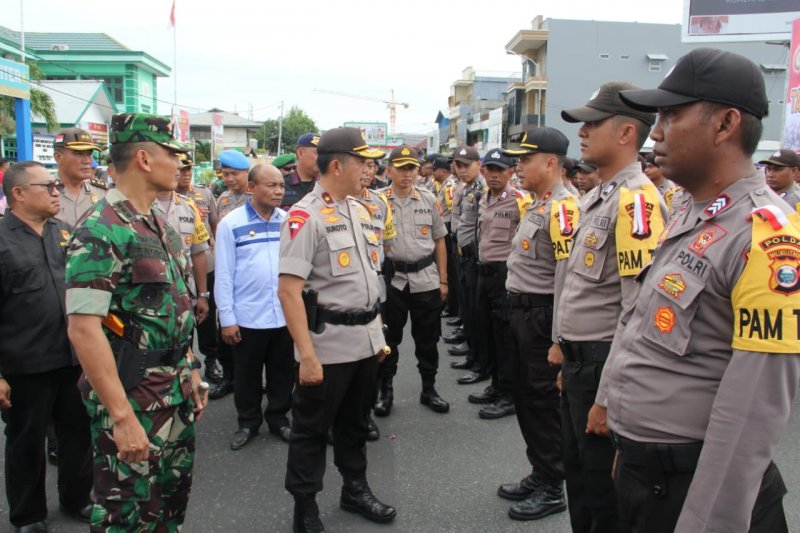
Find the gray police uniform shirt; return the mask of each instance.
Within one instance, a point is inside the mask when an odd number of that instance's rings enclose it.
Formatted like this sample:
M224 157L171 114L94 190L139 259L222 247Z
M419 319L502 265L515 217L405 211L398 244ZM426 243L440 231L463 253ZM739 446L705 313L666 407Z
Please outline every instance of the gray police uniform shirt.
M779 197L787 203L791 207L796 210L800 210L800 186L796 183L792 183L790 187L784 192L779 194Z
M621 309L631 303L635 286L634 277L651 259L658 236L663 228L666 212L664 201L650 180L643 174L638 160L625 167L607 182L600 184L582 198L580 216L570 256L567 260L563 289L560 295L554 320L554 333L569 341L612 341ZM637 191L643 191L643 200L630 197L638 195ZM624 191L626 198L620 210L621 196ZM617 242L620 236L625 242Z
M390 203L396 235L391 244L391 248L387 255L391 259L407 262L415 262L434 254L436 240L444 237L448 233L440 213L440 207L433 193L428 190L413 186L408 197L398 197L390 186L382 191ZM435 262L417 272L407 273L396 271L390 285L399 290L404 290L408 284L410 293L419 293L438 289L440 282L438 268Z
M232 193L230 190L225 190L217 200L217 214L220 220L234 209L244 205L249 194L245 192L237 194Z
M468 245L476 242L476 228L479 215L479 203L480 199L486 192L486 185L483 176L479 175L471 184L464 184L456 204L454 204L453 217L458 217L457 231L456 235L457 241L457 245L462 248Z
M73 197L67 192L63 183L59 177L56 178L56 186L61 195L60 202L60 211L56 218L68 224L73 227L75 227L79 219L93 206L103 198L104 198L108 191L108 186L106 182L93 178L84 180L80 185L77 197Z
M317 182L311 192L292 207L281 227L280 273L297 276L306 280L305 289L318 291L317 304L327 309L342 312L371 310L379 300L379 284L377 272L380 267L378 245L368 208L352 196L337 202ZM385 345L380 316L366 325L353 326L325 324L322 333L309 332L318 359L322 365L352 362L377 355ZM295 358L299 363L299 354L295 346Z
M454 191L458 181L452 176L448 176L441 184L433 180L431 188L431 192L434 194L442 209L442 219L447 224L451 223L453 205L454 201Z
M603 373L596 402L608 405L608 428L624 437L641 442L676 443L705 442L676 530L683 532L708 531L746 531L763 476L785 426L800 377L800 324L798 319L800 236L800 215L791 213L794 223L777 229L757 215L748 220L754 208L760 209L765 219L780 222L792 210L767 188L760 173L734 183L712 201L693 201L669 223L650 268L640 275L640 287L633 308L623 316Z
M214 246L215 244L212 226L215 227L219 220L216 201L211 190L207 186L200 184L191 184L186 192L186 196L192 199L202 214L204 211L206 214L203 218L203 222L210 237L209 244L209 248L206 252L206 256L207 272L213 272L215 267Z
M358 199L369 209L372 219L372 224L375 229L375 233L378 239L379 245L379 251L380 265L382 265L385 257L384 245L386 241L390 241L394 236L392 231L387 233L386 229L388 205L384 198L381 197L381 192L363 188Z
M554 185L550 191L537 198L528 208L513 237L507 262L508 270L506 285L507 290L514 293L552 295L556 291L555 279L557 263L562 262L568 257L579 216L577 198L560 182Z
M453 205L451 211L451 220L450 231L457 245L457 232L459 227L461 214L461 205L462 195L465 184L458 179L453 190Z
M188 197L173 192L171 200L165 212L160 200L156 199L153 204L159 213L163 214L166 221L180 236L183 250L187 258L187 269L192 279L194 285L194 274L191 268L193 263L192 258L195 254L203 253L209 251L209 234L202 223L198 224L199 213ZM192 292L196 295L193 285Z
M479 216L478 227L479 261L484 262L505 262L510 254L512 238L531 200L527 194L518 191L507 184L503 191L495 197L487 190L482 196L479 202Z
M658 191L662 197L665 197L667 192L671 189L673 189L678 186L674 182L670 180L665 178L663 182L659 185L655 185Z

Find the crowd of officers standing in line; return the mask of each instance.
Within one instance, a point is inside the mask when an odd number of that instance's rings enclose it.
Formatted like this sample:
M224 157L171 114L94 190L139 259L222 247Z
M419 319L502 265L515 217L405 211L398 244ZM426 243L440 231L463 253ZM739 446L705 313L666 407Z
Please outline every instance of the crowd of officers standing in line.
M736 54L701 48L686 55L656 90L642 90L626 82L605 83L584 106L562 111L564 121L578 123L582 161L568 159L569 140L556 127L527 130L518 146L486 152L460 145L449 157L400 146L390 152L383 175L382 152L369 147L358 129L342 128L300 136L296 151L254 168L243 154L229 149L221 154L221 179L209 187L192 184L192 161L162 116L135 114L115 115L110 134L113 186L92 177L91 158L97 147L87 132L73 127L56 136L57 178L36 163L20 162L6 171L2 188L10 209L0 221L0 301L4 346L0 351L0 404L7 427L6 483L11 522L17 531L46 531L45 436L58 445L48 453L58 464L60 509L97 530L181 528L191 485L195 421L210 400L233 393L239 420L230 448L238 451L256 435L263 417L272 433L289 443L286 488L295 497L294 531L324 532L315 497L321 488L329 443L343 480L340 507L378 523L393 521L397 511L374 496L367 482L366 440L380 436L372 415L390 416L404 327L409 320L421 383L419 402L439 414L451 407L435 388L442 317L459 328L447 336L461 384L489 383L467 397L484 420L517 415L532 471L519 481L498 486L513 520L534 520L569 509L572 531L787 531L781 500L786 491L772 457L797 388L800 273L800 156L789 150L774 152L757 172L750 161L767 107L763 78L755 64ZM190 349L194 327L210 385L200 378L201 362ZM255 299L241 290L260 279L265 287ZM638 155L649 134L656 144L646 159ZM261 412L263 369L267 374L267 410ZM269 265L246 266L257 257L268 257ZM267 320L257 310L269 306L276 312Z

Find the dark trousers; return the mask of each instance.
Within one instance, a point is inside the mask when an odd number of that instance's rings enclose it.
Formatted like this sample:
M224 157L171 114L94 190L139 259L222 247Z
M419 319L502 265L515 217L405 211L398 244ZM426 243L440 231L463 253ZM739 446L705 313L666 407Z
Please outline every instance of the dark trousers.
M417 366L424 385L433 385L438 368L438 356L437 343L441 333L441 325L440 314L442 305L439 289L417 293L411 293L408 285L402 291L390 286L387 291L386 311L384 316L388 329L387 341L391 351L390 355L380 364L378 373L381 378L396 376L399 354L398 349L403 337L403 331L410 314L411 324L411 334L415 344L415 354L418 362Z
M459 284L461 289L461 293L459 297L464 327L464 333L470 349L470 352L467 357L468 362L475 365L478 357L477 340L477 284L478 280L477 265L477 261L474 254L460 256L459 267Z
M293 342L287 328L283 327L271 329L255 329L240 327L241 341L233 347L233 356L235 360L234 401L237 410L239 427L257 429L261 426L263 392L262 383L262 376L266 370L266 380L267 406L264 418L271 432L278 431L280 427L289 425L287 414L291 407L292 390L294 385L294 367Z
M355 362L327 365L323 365L324 380L322 384L309 386L300 384L298 378L293 395L292 410L292 437L289 447L285 488L293 495L314 494L322 490L326 459L328 429L332 427L334 442L334 463L344 478L351 479L365 476L367 467L366 450L366 439L368 432L367 418L375 400L377 377L377 357L373 356Z
M505 285L507 275L503 270L492 273L480 273L478 277L477 290L476 325L478 356L473 370L481 374L491 374L493 387L506 397L511 398L513 392L512 363L512 353L516 350L509 325L507 293Z
M213 271L207 273L207 291L211 293L208 300L209 311L206 320L197 325L198 349L208 359L217 360L217 309L213 293L214 283L215 279Z
M526 445L526 455L533 469L543 477L552 481L562 481L565 477L561 441L561 421L559 409L559 393L555 386L558 368L547 364L547 352L552 345L551 336L553 309L552 304L527 308L515 307L510 310L510 327L514 341L514 349L511 354L514 398L517 419Z
M661 478L659 482L662 489L660 498L654 494L653 472L647 466L626 462L624 447L619 457L615 478L623 530L632 533L670 533L674 531L693 477L694 472L658 472ZM754 505L749 532L755 533L789 533L782 503L786 490L778 468L771 462L764 475L758 496Z
M604 363L594 362L573 362L565 360L562 367L563 387L561 398L561 415L562 445L571 525L574 533L612 533L621 531L616 497L611 472L615 452L609 438L586 433L588 413L594 403Z
M455 315L459 314L459 291L457 288L458 283L457 260L458 256L455 247L454 241L450 233L449 224L447 224L448 229L448 233L445 237L445 246L447 254L447 270L449 286L448 295L444 306L450 315Z
M59 445L58 482L59 502L67 508L77 510L90 503L90 492L92 488L92 452L88 416L76 384L82 370L78 365L35 374L4 376L11 389L12 407L2 413L6 424L5 469L6 492L9 505L9 520L17 527L44 520L47 516L47 503L45 491L45 438L49 420L53 420Z

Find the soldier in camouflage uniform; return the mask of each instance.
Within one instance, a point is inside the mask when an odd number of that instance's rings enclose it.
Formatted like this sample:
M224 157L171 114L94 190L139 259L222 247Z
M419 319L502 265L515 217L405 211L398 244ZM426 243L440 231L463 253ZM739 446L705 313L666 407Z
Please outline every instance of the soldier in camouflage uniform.
M84 371L79 386L90 417L94 459L94 505L90 531L179 531L183 522L191 485L194 454L194 420L203 410L206 400L195 361L189 349L194 321L186 279L186 257L182 254L180 237L151 206L158 192L175 188L175 176L179 163L176 153L185 150L172 136L172 124L169 118L143 114L114 115L111 125L111 155L116 165L117 187L95 206L76 229L68 251L66 275L69 335Z

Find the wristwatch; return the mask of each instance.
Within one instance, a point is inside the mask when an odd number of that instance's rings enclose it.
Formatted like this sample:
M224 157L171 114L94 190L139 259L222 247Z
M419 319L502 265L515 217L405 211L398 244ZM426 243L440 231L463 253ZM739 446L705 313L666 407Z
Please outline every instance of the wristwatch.
M210 298L210 292L201 292L203 293L199 293L198 297L203 298L207 300Z

